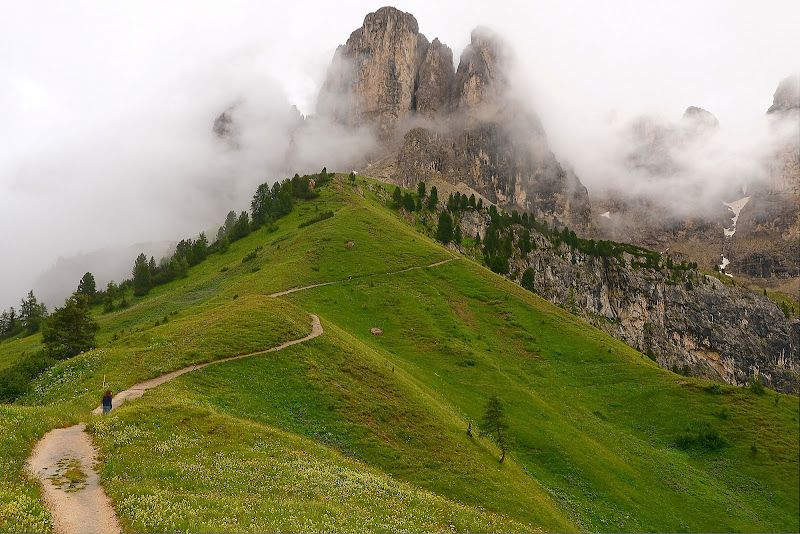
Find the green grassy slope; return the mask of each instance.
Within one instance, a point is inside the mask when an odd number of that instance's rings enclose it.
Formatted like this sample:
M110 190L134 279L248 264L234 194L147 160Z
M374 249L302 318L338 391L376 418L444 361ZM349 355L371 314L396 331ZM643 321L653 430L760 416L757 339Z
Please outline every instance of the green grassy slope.
M133 530L401 530L798 531L798 398L768 392L763 395L680 377L657 367L651 360L469 260L460 259L432 268L398 271L447 259L453 256L379 203L363 181L357 191L341 182L328 185L317 200L300 202L272 234L262 229L191 269L189 277L159 287L124 310L100 316L99 348L60 364L38 379L34 391L17 405L0 407L0 530L42 530L48 523L35 483L23 475L22 466L34 441L50 428L86 419L102 452L102 480L125 526ZM326 334L282 351L214 365L182 376L99 420L87 414L98 403L103 376L115 391L147 378L194 363L262 350L309 333L308 312L320 315ZM494 444L476 435L486 398L497 393L507 408L514 448L503 465ZM22 350L36 350L38 338L0 343L0 363L13 361ZM339 282L272 299L268 293L331 280ZM331 209L334 217L298 230L299 223ZM473 422L474 437L466 436L467 423ZM242 261L253 250L257 258Z

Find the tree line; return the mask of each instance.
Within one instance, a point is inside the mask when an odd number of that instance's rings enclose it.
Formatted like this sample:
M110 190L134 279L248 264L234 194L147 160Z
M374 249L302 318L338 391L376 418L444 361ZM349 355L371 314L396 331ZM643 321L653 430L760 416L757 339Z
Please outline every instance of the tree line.
M583 239L567 226L538 220L533 213L501 210L494 203L484 207L482 198L457 192L449 194L442 210L438 209L438 193L434 185L425 200L426 184L419 181L417 188L417 197L396 187L392 196L395 207L413 211L421 211L423 207L438 215L434 237L444 244L454 243L474 247L480 252L487 267L500 274L507 275L511 269L511 261L514 257L525 258L538 247L534 234L546 239L554 249L559 249L563 243L567 246L572 263L576 261L576 252L599 258L613 258L624 265L628 255L632 266L670 272L666 283L676 284L683 283L689 291L697 284L698 276L692 276L690 271L697 271L697 263L683 261L678 264L669 256L634 245L606 240ZM488 214L490 222L482 239L479 233L474 236L463 236L460 219L468 211ZM521 284L532 291L535 274L529 267L522 273Z
M329 182L333 176L324 167L320 173L289 178L272 184L266 183L259 185L252 199L250 213L243 211L237 216L236 211L230 211L217 232L215 241L209 245L206 235L202 232L196 240L188 239L180 241L171 257L164 257L157 265L152 255L149 260L142 252L135 260L132 270L131 284L135 296L144 296L155 286L165 284L177 278L184 278L188 276L189 268L205 260L209 254L227 252L230 244L263 227L268 231L276 230L275 222L280 218L292 212L295 199L315 199L319 194L315 189Z
M76 291L66 299L63 307L57 307L49 314L46 306L37 299L32 291L22 300L18 311L13 307L0 313L0 341L19 335L26 336L41 332L43 348L30 354L23 353L17 361L0 371L0 402L11 402L30 390L31 380L58 362L93 348L99 325L92 317L92 306L102 304L105 312L128 306L127 294L132 290L135 296L146 295L153 286L187 276L190 268L202 262L212 253L224 253L231 243L265 226L269 232L275 230L275 221L292 212L295 199L310 199L320 194L314 189L329 182L333 176L324 169L318 174L293 177L270 185L266 183L260 185L253 196L250 213L243 211L238 217L233 211L229 212L213 244L202 231L196 239L184 239L177 243L174 253L157 264L152 256L148 259L142 252L135 259L130 278L118 284L111 280L104 289L98 289L93 273L88 272L80 279Z

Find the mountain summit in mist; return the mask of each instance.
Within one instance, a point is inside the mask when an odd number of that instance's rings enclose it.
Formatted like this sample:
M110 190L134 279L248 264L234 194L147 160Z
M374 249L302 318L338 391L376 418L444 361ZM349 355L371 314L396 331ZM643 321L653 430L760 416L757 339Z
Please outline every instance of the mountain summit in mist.
M668 249L679 258L697 261L705 269L717 268L761 287L768 286L797 296L797 278L800 274L800 113L800 77L793 75L780 82L766 115L764 131L748 151L734 144L712 112L690 106L678 122L645 116L631 123L625 133L617 168L629 178L627 188L617 187L591 191L592 204L597 212L605 216L595 219L595 235L600 238L621 240L660 250Z
M437 39L431 42L419 32L416 18L390 6L367 15L363 23L336 52L318 100L317 113L349 127L373 127L382 143L369 168L370 174L405 187L415 187L419 181L461 184L504 208L534 213L538 218L583 230L591 226L588 193L575 174L564 168L549 149L544 131L536 114L514 96L509 78L513 56L498 35L480 27L473 31L470 43L461 55L457 70L453 66L452 51Z
M719 269L789 293L796 293L800 231L797 214L800 185L800 144L797 133L800 85L796 74L780 82L764 121L770 126L744 143L732 138L711 111L690 105L678 121L645 114L609 137L615 137L589 170L594 184L601 175L606 180L588 192L569 165L562 164L550 149L543 126L516 83L514 54L499 35L482 27L475 29L456 66L451 48L420 33L414 15L386 6L366 16L363 22L336 51L319 94L315 114L292 121L284 172L308 172L321 166L361 169L370 176L411 189L421 180L447 193L455 190L480 197L510 211L527 212L546 222L575 229L581 236L630 242L663 251L668 250L678 258L698 262L703 269ZM214 126L216 135L234 144L238 109L234 107L221 114Z

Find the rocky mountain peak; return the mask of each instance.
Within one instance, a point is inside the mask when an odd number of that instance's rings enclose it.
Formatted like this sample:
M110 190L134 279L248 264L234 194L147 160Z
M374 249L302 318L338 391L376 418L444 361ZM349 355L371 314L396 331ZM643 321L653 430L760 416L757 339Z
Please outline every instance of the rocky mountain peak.
M506 81L503 62L507 56L506 47L498 36L490 30L483 28L476 28L471 35L471 42L462 53L456 75L456 92L454 96L454 104L457 109L475 109L489 102L493 102L502 95L506 87Z
M795 73L782 80L779 84L774 94L772 106L768 109L767 113L770 114L778 112L785 112L793 110L800 110L800 74Z
M345 45L338 48L318 100L317 112L349 126L374 126L382 143L382 153L371 163L370 175L413 189L419 181L443 180L454 185L463 184L503 207L531 212L541 219L582 230L590 227L588 193L576 176L563 168L549 149L539 118L521 103L509 99L507 71L510 53L498 35L484 28L473 30L469 44L460 57L458 69L454 69L452 50L437 39L432 42L418 32L417 20L411 15L388 6L366 16L363 26L351 34Z
M430 117L447 111L450 106L450 99L455 77L455 73L453 65L453 54L451 49L436 38L429 46L418 73L418 85L416 93L416 112Z
M720 125L718 119L710 112L704 109L690 105L685 111L679 123L685 141L690 142L714 133L719 129Z
M715 128L719 127L719 122L714 114L702 108L694 106L689 106L685 111L681 119L682 124L691 124L693 123L708 128Z
M397 123L414 111L418 71L428 51L429 43L426 37L418 32L418 24L413 15L391 7L384 7L365 17L363 26L352 32L345 45L338 48L318 101L318 112L332 117L338 121L353 126L374 123L382 138L389 138L394 131Z

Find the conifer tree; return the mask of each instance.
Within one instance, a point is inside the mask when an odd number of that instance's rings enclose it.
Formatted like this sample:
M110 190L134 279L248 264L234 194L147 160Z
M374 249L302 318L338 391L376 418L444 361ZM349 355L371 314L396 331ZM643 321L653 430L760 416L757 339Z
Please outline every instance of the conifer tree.
M489 437L497 444L501 451L500 464L504 459L509 446L507 434L508 425L502 403L496 395L492 395L487 403L482 421L481 431L480 433L482 437Z
M448 244L453 238L453 220L451 216L447 211L442 211L439 215L436 237L438 240L444 244Z
M94 346L95 335L99 328L98 323L92 319L87 297L76 292L66 300L63 307L55 309L54 313L45 320L42 325L42 340L50 354L58 359L68 358L90 349Z
M429 210L435 210L438 202L438 191L436 186L432 186L430 192L428 196L427 206Z
M132 272L133 280L134 294L138 296L144 295L148 293L152 284L152 279L151 268L145 256L142 252L136 259ZM154 266L154 261L151 257L152 263Z

